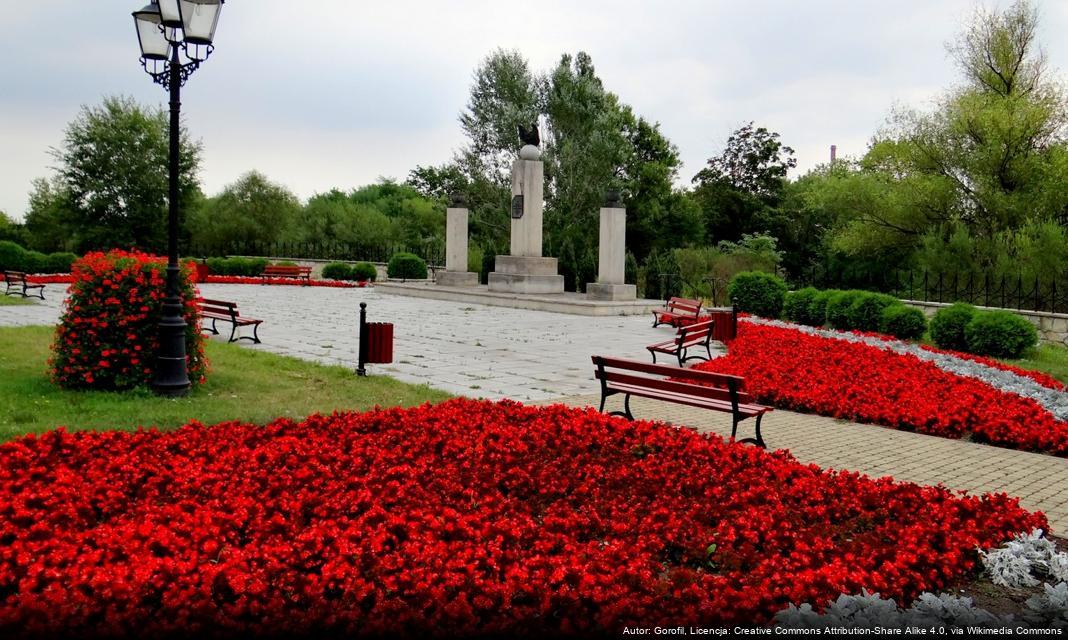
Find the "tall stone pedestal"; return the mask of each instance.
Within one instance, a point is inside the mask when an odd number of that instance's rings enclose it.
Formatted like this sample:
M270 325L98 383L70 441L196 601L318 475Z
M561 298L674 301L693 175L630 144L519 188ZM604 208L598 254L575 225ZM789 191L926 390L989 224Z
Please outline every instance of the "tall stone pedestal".
M530 294L543 294L562 293L564 289L564 277L558 274L558 258L525 256L506 256L498 255L495 262L495 271L489 274L489 291Z
M435 279L435 283L442 286L473 286L478 285L478 273L468 272L468 209L461 206L452 206L447 209L446 250L446 270L437 272Z
M540 152L536 147L527 145L522 150L512 169L511 247L509 256L496 256L495 271L489 274L489 291L528 294L545 294L564 293L564 277L558 274L558 259L542 257L543 191L543 163L539 160Z
M604 301L631 300L636 299L636 286L625 284L625 259L626 209L619 207L605 207L600 210L599 259L598 279L596 283L588 283L586 288L588 299Z

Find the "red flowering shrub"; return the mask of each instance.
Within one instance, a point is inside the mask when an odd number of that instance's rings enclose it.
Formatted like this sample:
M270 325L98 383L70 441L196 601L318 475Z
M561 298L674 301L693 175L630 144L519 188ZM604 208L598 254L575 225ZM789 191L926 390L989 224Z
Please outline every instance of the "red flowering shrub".
M64 284L73 282L73 277L69 274L50 274L46 275L27 275L27 282L34 284Z
M301 423L190 425L175 431L49 433L0 445L0 635L233 635L319 633L334 635L491 635L620 634L622 626L765 621L789 602L819 602L866 588L906 603L924 590L939 590L977 569L977 549L997 546L1014 533L1048 525L1043 515L1028 513L1003 493L978 497L799 464L785 452L772 453L657 423L629 422L587 410L456 400L434 406L310 417Z
M50 363L53 382L63 387L114 390L131 388L149 383L154 377L158 347L158 327L165 295L166 262L163 258L140 253L115 250L106 253L90 252L74 263L64 312L56 332ZM191 264L185 264L180 277L180 286L187 326L186 343L189 377L194 383L202 382L207 368L195 302L199 294L191 281Z
M970 436L975 440L1009 448L1046 452L1068 457L1068 423L1060 422L1033 400L998 390L983 382L949 373L922 359L867 345L807 334L793 329L739 322L737 338L729 344L729 355L696 365L698 369L745 376L747 390L765 404L951 438Z

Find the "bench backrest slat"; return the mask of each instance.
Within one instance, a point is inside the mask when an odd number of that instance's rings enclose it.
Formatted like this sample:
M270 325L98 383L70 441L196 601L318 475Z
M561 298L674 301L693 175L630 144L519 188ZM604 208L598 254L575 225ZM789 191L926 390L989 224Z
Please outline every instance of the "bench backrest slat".
M740 393L744 387L744 378L732 375L677 367L672 365L657 364L641 361L618 358L613 358L595 355L591 357L594 365L603 365L607 368L618 368L650 374L658 375L726 388L733 384Z
M11 283L25 284L27 282L27 278L26 273L22 272L14 271L4 271L4 278L6 282Z
M306 275L311 273L311 267L301 266L273 265L269 265L264 268L263 275Z
M231 302L206 299L198 299L197 303L202 313L228 314L236 318L240 315L236 307L236 303Z
M673 297L669 300L667 307L670 312L679 313L691 314L696 316L699 312L702 303L698 300Z
M677 346L681 348L685 348L708 342L714 330L714 320L708 320L679 328L675 341Z
M630 384L667 392L671 392L729 402L733 401L729 389L711 386L697 385L671 379L642 376L606 370L604 376L604 380L609 383ZM738 404L749 404L752 399L747 393L737 393L737 400ZM600 379L599 372L595 374Z

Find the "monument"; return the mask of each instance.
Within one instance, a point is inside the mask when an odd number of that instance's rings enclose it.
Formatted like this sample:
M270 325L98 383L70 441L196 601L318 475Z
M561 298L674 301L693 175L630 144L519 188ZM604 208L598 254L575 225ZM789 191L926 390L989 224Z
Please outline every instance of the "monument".
M435 279L436 285L457 287L468 286L475 286L479 284L478 273L468 272L468 220L469 214L463 194L452 194L447 212L446 247L446 270L437 272Z
M587 283L586 292L589 300L609 301L636 300L636 286L625 284L625 265L626 211L621 204L619 190L613 189L608 191L604 207L600 211L599 250L599 266L597 283Z
M495 261L495 270L489 274L488 287L490 291L526 294L547 294L564 293L564 277L558 274L558 259L542 256L543 228L543 200L544 170L539 147L540 139L536 123L529 130L519 126L520 139L524 144L512 168L512 183L510 255L497 255Z

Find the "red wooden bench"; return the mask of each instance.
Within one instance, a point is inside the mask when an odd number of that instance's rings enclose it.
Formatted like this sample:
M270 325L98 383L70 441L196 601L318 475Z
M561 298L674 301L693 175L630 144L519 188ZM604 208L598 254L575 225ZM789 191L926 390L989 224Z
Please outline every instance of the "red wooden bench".
M3 275L6 286L5 295L20 295L23 297L31 297L28 292L31 290L37 290L37 294L32 297L38 297L44 301L43 290L45 285L28 283L26 273L15 271L3 271ZM14 291L11 289L15 287Z
M709 319L680 327L676 335L673 339L657 343L646 347L652 356L654 364L658 353L662 353L676 357L680 367L690 360L711 360L710 342L713 338L716 324L714 320ZM688 355L689 348L705 348L707 356Z
M261 276L265 285L271 277L293 278L302 279L305 285L310 284L311 267L307 266L269 265L264 268L264 270Z
M630 407L630 397L636 396L713 410L732 414L732 438L736 437L739 422L755 416L755 437L738 440L752 443L762 448L767 448L761 433L762 416L773 409L755 403L750 395L744 392L744 379L736 376L682 368L674 366L600 356L594 355L592 359L595 369L595 376L601 383L600 411L604 412L607 397L624 394L624 410L609 413L634 420Z
M219 332L215 323L220 320L232 323L232 331L228 342L234 342L241 339L249 339L258 345L261 341L258 337L258 327L262 322L262 320L240 316L235 303L231 302L207 299L197 299L197 303L199 314L202 319L212 319L212 324L210 328L202 326L202 330L209 331L217 336ZM243 336L237 336L237 329L242 326L254 326L253 337Z
M697 320L703 303L699 300L673 297L668 300L666 307L652 311L654 317L653 328L662 324L667 324L676 327L691 323Z

